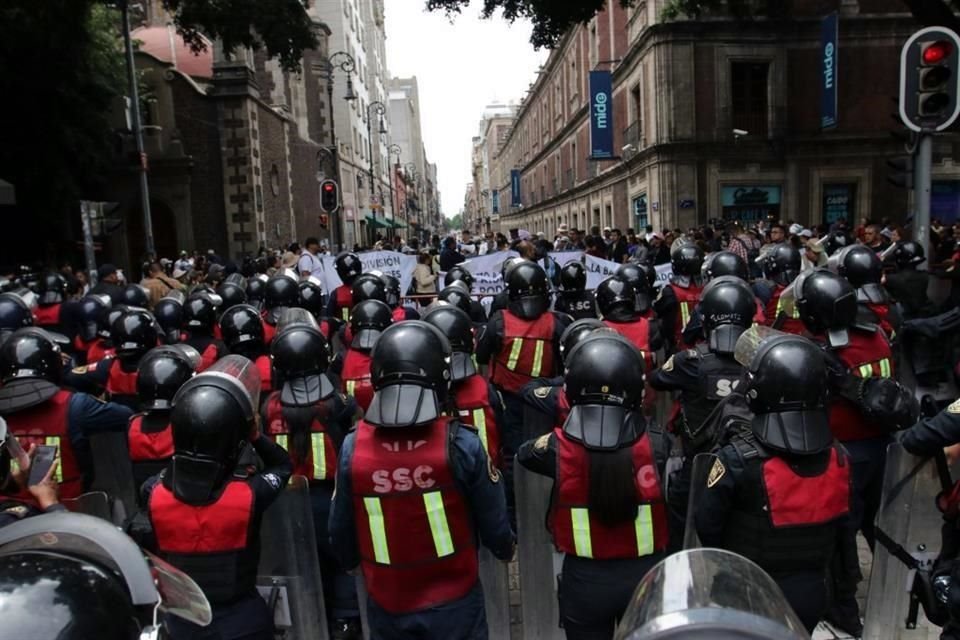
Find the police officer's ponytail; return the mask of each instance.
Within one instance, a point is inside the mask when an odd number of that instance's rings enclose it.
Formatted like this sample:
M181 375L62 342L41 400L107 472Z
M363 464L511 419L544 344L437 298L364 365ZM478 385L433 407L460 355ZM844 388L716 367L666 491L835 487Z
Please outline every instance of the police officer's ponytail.
M328 428L329 407L325 401L311 406L281 406L281 412L289 434L289 453L295 463L301 462L308 459L311 449L312 425L314 420Z
M609 526L614 526L635 518L637 511L637 494L635 486L631 447L623 447L613 451L589 450L589 489L588 504L591 514L595 514L602 524Z

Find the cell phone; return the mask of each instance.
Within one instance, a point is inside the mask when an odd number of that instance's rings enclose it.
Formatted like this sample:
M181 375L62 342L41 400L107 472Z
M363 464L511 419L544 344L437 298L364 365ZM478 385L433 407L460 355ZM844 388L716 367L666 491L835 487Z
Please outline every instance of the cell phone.
M47 474L54 463L57 452L57 447L49 445L39 445L35 449L33 458L31 464L28 482L28 486L33 486L39 484Z

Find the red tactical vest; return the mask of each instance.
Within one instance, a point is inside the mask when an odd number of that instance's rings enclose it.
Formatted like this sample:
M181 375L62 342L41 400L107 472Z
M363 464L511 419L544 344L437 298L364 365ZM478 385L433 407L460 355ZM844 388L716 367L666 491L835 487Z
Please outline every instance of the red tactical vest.
M334 293L338 319L344 322L349 322L353 304L352 299L352 291L350 286L343 284L336 289Z
M762 303L758 297L756 301L757 310L753 318L753 322L759 325L763 325L767 323L766 318L766 312L764 307Z
M693 312L699 300L702 289L702 287L692 284L687 287L682 287L672 283L667 285L671 287L677 300L678 307L677 311L678 317L674 327L674 335L675 344L679 345L684 344L682 336L683 330L689 322Z
M331 327L330 322L326 319L320 319L319 324L320 330L323 335L329 342L331 339Z
M59 325L60 319L61 304L57 303L49 306L38 306L33 310L34 324L40 327L46 327Z
M98 338L90 343L87 350L86 359L87 364L93 363L114 355L116 351L114 347L106 347L104 338Z
M393 322L398 322L403 321L407 319L406 309L401 305L392 310L392 314Z
M269 323L264 319L261 320L263 326L264 336L264 344L269 345L272 341L276 333L276 326Z
M261 393L268 393L272 391L272 361L269 355L261 355L255 359L255 365L260 375L261 383Z
M449 459L450 424L447 418L441 418L426 426L400 429L378 429L361 420L357 426L355 447L351 467L351 482L361 563L368 593L378 605L392 614L405 614L438 606L464 597L478 582L478 558L467 500L455 483Z
M460 422L474 429L478 434L486 452L492 461L498 468L502 466L499 432L494 411L490 404L488 380L479 375L473 375L460 381L454 383L452 389L454 404L458 411Z
M132 416L129 421L128 430L128 445L130 458L133 463L141 462L169 460L174 455L174 447L172 429L170 425L161 431L148 433L142 431L143 412Z
M604 324L622 335L640 350L643 356L646 371L652 371L653 367L653 354L651 351L649 341L649 320L643 318L639 318L630 322L617 322L609 320L603 320Z
M635 518L613 526L605 525L589 511L589 453L582 445L567 438L560 427L553 430L557 443L557 470L548 522L555 546L559 551L582 557L598 559L632 558L649 555L665 549L668 541L666 508L656 468L656 462L648 435L644 433L631 447L638 510Z
M69 436L68 425L69 402L72 396L70 392L61 390L49 400L39 405L5 416L9 431L15 435L23 448L28 449L31 444L55 446L59 447L60 466L55 476L60 485L60 497L66 499L76 498L83 493L83 479L78 460Z
M247 481L233 480L228 482L217 500L209 505L195 506L180 501L161 482L155 485L149 498L148 512L154 531L158 550L163 558L190 576L201 588L212 605L229 603L251 593L255 587L260 548L253 528L256 524L254 516L255 496Z
M889 304L885 303L876 303L868 302L864 304L876 315L880 327L889 339L892 340L896 334L895 329L888 319L889 313Z
M563 386L561 386L557 391L557 410L558 424L563 425L569 415L571 407Z
M138 373L137 368L128 373L122 369L119 359L114 359L111 364L106 384L106 389L110 396L124 396L137 398L137 385Z
M853 375L861 378L878 377L895 377L891 349L882 331L870 332L851 329L849 333L849 345L833 351L846 365ZM855 403L838 395L833 398L830 405L829 421L831 429L836 439L842 442L867 439L883 435L885 431L870 423Z
M279 391L269 395L267 403L267 424L266 435L289 452L294 466L293 474L305 476L310 482L331 480L335 477L338 463L335 444L326 432L326 428L318 419L314 419L311 424L310 448L305 459L297 459L289 447L290 430L283 417Z
M781 295L787 287L781 284L776 284L770 299L767 304L765 310L765 320L767 325L771 327L775 323L780 312L787 312L781 308L780 299ZM796 335L803 335L805 328L799 316L789 317L788 315L780 328L781 331Z
M502 389L517 394L523 386L533 378L552 376L554 371L554 354L553 343L555 327L555 319L552 313L548 312L533 320L526 320L518 317L507 310L503 310L503 336L501 349L491 364L491 381Z
M769 508L770 519L774 528L817 525L835 520L848 513L850 500L850 463L840 464L838 449L834 446L830 453L830 461L825 471L820 476L806 477L797 475L783 459L778 457L768 458L763 465L763 480Z
M345 353L341 375L341 391L354 397L365 413L369 407L373 397L374 391L371 381L371 375L370 366L371 358L369 353L359 351L348 347Z

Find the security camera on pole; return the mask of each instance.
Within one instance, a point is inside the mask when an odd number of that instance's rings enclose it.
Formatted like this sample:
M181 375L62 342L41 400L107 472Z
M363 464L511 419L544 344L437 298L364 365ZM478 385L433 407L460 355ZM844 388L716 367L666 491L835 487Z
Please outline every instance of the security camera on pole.
M918 134L914 160L915 205L914 238L926 251L929 237L932 149L932 134L950 127L960 113L960 37L953 31L944 27L927 27L913 34L904 45L901 53L899 106L901 119L907 127Z

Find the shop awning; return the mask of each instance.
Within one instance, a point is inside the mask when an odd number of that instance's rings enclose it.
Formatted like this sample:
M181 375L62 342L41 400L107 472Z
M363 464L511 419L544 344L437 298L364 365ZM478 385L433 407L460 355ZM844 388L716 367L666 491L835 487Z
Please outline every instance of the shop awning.
M390 222L384 218L371 214L365 215L365 221L370 225L377 228L390 228Z

